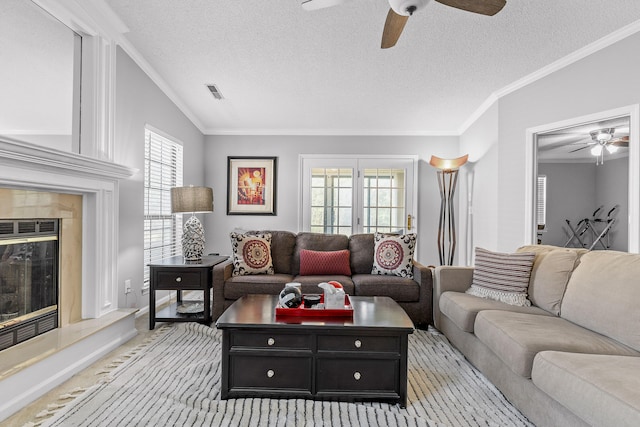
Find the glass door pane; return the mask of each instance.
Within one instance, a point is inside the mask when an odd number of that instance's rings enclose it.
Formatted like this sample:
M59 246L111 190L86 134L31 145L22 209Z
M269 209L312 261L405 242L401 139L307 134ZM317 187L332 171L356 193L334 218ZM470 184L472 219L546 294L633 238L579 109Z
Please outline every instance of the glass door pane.
M353 169L347 168L311 168L311 200L310 231L320 233L352 235L353 215Z
M365 168L364 172L363 187L363 232L368 233L378 232L400 234L405 233L406 205L406 174L405 169L381 169Z

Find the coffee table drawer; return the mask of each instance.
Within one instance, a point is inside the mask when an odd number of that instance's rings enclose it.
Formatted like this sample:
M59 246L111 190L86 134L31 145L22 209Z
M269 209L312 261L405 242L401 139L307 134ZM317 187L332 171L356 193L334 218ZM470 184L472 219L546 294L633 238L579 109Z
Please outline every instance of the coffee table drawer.
M307 334L291 334L256 332L250 332L238 331L232 335L231 347L250 347L274 349L302 349L311 350L311 335Z
M340 335L318 335L318 351L343 351L366 352L381 352L398 353L401 351L399 338L395 336L362 336Z
M271 357L244 355L236 355L231 358L230 363L231 372L229 385L231 390L235 388L255 388L276 389L311 390L311 373L312 359L308 357Z
M371 391L399 393L399 360L372 359L368 360L356 359L317 359L316 392Z

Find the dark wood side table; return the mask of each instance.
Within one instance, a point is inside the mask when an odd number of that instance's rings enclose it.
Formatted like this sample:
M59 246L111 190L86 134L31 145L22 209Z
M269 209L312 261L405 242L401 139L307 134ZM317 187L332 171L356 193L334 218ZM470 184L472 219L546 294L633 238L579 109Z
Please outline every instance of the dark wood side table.
M414 330L414 325L401 307L389 297L350 297L354 310L353 318L291 318L274 316L278 296L272 295L246 295L233 303L217 321L217 327L223 331L221 386L221 399L246 397L293 398L326 399L351 401L370 400L398 403L404 407L407 401L407 371L408 337Z
M211 295L213 266L227 259L227 256L205 256L199 261L185 261L181 255L163 260L158 263L150 264L149 323L149 329L154 330L156 321L173 322L185 322L194 321L207 324L212 323ZM200 290L204 292L204 309L201 313L187 314L182 314L177 311L182 302L182 292L187 290ZM158 290L177 290L177 302L170 305L156 313L156 297L154 293Z

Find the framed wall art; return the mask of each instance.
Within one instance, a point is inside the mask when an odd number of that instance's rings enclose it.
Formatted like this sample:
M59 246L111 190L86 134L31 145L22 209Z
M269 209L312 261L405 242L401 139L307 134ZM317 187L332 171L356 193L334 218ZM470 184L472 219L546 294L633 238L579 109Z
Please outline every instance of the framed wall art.
M276 215L276 187L277 157L236 157L228 156L228 165L227 215Z

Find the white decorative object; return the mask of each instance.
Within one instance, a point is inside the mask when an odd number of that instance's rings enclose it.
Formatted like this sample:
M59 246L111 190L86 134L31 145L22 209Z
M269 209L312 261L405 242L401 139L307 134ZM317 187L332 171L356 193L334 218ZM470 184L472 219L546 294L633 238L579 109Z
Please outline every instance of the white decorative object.
M195 215L196 212L213 212L213 192L211 188L207 187L198 187L190 186L188 187L175 187L171 189L171 199L172 213L176 213L191 212L192 216L186 221L183 227L182 246L183 257L185 261L198 261L202 259L205 243L204 229L201 223Z

